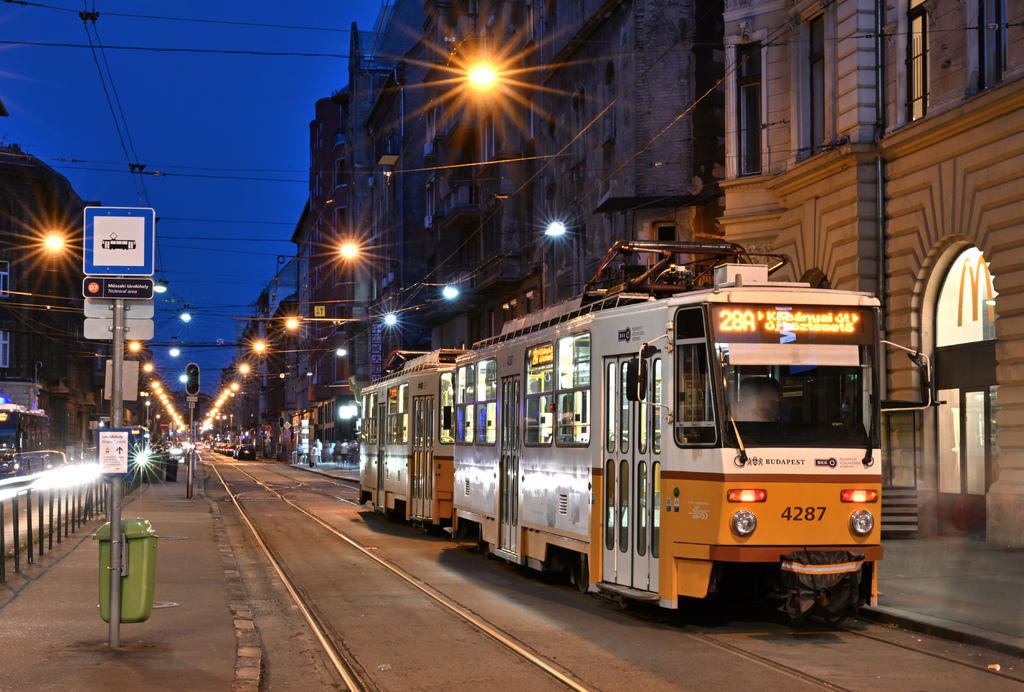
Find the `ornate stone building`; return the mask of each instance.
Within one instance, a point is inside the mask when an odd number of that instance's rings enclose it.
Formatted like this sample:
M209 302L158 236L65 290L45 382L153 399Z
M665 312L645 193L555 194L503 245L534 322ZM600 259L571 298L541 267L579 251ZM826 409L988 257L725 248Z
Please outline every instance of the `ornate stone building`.
M898 348L881 348L883 399L902 403L883 416L883 455L887 496L912 498L916 511L905 528L928 534L985 534L990 542L1024 546L1024 413L1019 361L1024 347L1020 334L1022 208L1019 194L1024 177L1024 6L1004 0L790 1L732 0L726 4L726 165L724 230L726 239L790 254L789 279L878 294L882 301L882 337L924 355L931 364L931 382Z

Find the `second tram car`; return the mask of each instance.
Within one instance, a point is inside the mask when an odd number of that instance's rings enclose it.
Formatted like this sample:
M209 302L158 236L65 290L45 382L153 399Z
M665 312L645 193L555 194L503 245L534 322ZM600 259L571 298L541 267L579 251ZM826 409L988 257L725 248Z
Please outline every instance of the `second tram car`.
M440 350L428 353L394 352L383 366L388 373L361 390L363 417L361 429L360 464L360 502L372 501L376 509L424 525L450 525L452 506L453 423L452 419L453 377L454 363L461 350Z
M385 509L414 496L413 469L392 445L408 439L408 387L416 387L434 413L419 412L424 436L452 450L451 479L444 478L449 462L431 464L434 485L451 495L452 529L463 535L476 530L481 546L495 556L539 569L567 570L581 589L678 608L679 597L703 598L741 585L763 602L779 602L796 621L813 614L836 619L878 594L874 564L881 558L879 514L881 488L876 361L878 301L869 294L812 288L806 284L769 282L766 264L725 264L748 254L732 244L618 243L610 255L626 256L622 280L570 302L508 324L502 334L461 353L447 352L449 363L411 361L412 372L389 375L370 387L363 433L387 425L387 439L363 447L363 495ZM629 259L653 251L656 260L639 267L628 266ZM449 506L435 499L432 511L442 516Z

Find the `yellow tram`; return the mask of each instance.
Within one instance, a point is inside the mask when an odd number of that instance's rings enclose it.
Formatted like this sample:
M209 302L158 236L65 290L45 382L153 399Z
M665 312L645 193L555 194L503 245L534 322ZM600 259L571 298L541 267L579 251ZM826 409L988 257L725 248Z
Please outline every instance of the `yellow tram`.
M680 597L702 598L740 585L763 602L780 602L796 621L812 614L835 619L877 595L874 565L881 558L876 299L863 293L810 288L807 284L768 281L769 265L782 256L753 254L731 244L640 242L616 243L583 297L507 324L502 333L421 372L433 381L431 434L448 445L445 463L435 463L434 485L450 493L453 532L478 536L481 547L498 557L539 569L567 570L582 589L677 608ZM364 439L363 496L388 509L400 494L388 488L403 462ZM417 374L384 377L364 399L364 432L392 424L394 383ZM422 468L413 451L407 476ZM435 499L435 511L442 515L449 505Z

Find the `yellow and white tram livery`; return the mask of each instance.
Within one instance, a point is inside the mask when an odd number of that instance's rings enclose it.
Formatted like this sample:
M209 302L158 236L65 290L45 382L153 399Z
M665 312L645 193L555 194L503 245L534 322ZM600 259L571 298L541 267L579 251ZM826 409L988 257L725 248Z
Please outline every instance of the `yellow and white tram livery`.
M838 617L877 594L874 564L880 558L880 453L878 448L877 301L868 294L811 288L805 284L769 282L765 265L713 263L714 285L677 292L640 292L635 281L588 304L581 299L507 325L503 333L456 357L453 372L453 523L461 534L478 529L481 546L497 556L538 569L568 569L582 589L678 608L679 596L701 598L741 584L762 600L780 599L794 620L809 614ZM377 451L377 466L364 465L364 483L383 507L399 497L390 470L400 454ZM399 384L385 381L373 391L382 421Z
M454 395L453 374L455 357L463 351L442 349L428 353L397 352L390 355L386 368L392 370L361 391L363 418L361 428L360 467L360 502L372 501L376 510L424 525L446 525L450 523L452 507L453 445L452 399Z

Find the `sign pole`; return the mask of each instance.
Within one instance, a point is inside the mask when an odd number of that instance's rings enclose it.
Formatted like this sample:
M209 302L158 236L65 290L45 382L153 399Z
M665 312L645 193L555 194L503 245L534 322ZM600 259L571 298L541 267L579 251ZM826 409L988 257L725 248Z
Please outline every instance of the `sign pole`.
M121 613L121 560L122 546L121 521L121 475L114 474L109 477L111 495L109 588L109 646L113 649L119 649L119 629ZM123 299L116 299L114 303L113 316L111 411L111 427L118 430L123 424L124 325L125 311Z
M192 443L187 458L187 498L191 499L193 496L193 484L195 472L195 464L196 456L194 426L194 402L189 402L190 409L189 414L190 418L189 433L190 442Z

